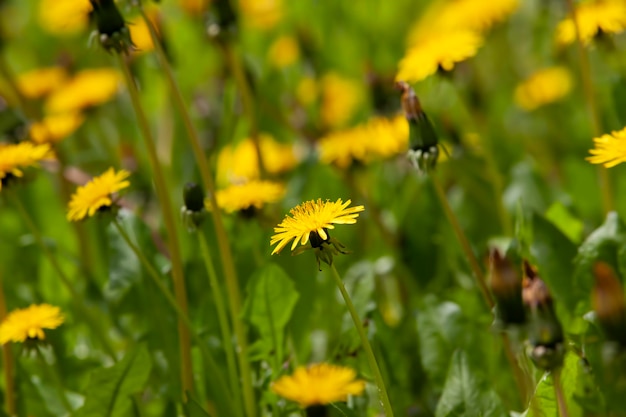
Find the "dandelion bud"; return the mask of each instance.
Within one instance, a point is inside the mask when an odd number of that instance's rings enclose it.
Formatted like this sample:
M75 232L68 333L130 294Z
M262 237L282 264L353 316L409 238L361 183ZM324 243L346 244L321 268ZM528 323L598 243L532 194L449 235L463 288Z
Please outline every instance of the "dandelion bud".
M329 415L328 410L328 406L326 405L311 405L313 406L306 407L305 410L306 417L326 417Z
M603 262L597 262L593 268L595 283L592 293L592 304L597 316L598 321L602 327L607 338L620 344L621 346L626 347L626 310L623 291L621 284L614 271L609 265Z
M524 275L522 296L524 304L532 311L550 309L552 308L552 299L548 289L542 279L537 275L536 271L525 259L523 265Z
M219 42L226 42L229 38L237 29L237 16L231 5L230 0L218 0L213 2L211 9L209 13L206 26L209 37L218 41Z
M522 281L520 275L517 270L506 257L501 254L500 251L494 248L490 254L490 262L491 278L490 283L491 289L497 302L497 318L502 321L504 325L521 324L525 322L525 316L524 307L522 301Z
M93 10L93 14L98 32L98 38L102 46L108 51L114 50L119 53L127 51L132 45L129 29L127 27L122 16L118 10L113 0L90 0Z
M205 199L204 190L198 184L192 183L187 183L184 188L183 193L183 198L184 204L181 210L181 216L183 221L189 232L193 232L201 225L204 220L206 213L204 199Z

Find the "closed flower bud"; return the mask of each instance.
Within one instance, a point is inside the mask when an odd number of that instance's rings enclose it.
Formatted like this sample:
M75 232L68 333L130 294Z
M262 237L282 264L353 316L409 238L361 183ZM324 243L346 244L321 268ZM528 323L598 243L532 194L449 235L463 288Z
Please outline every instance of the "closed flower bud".
M205 195L202 187L194 183L187 183L184 188L183 193L183 198L184 204L181 209L181 215L183 222L189 231L193 232L201 225L204 220L206 213L204 202Z
M238 20L237 15L233 9L230 0L217 0L213 2L210 12L209 12L206 26L209 37L218 41L219 42L228 42L237 30Z
M522 301L522 281L518 271L505 256L502 255L499 250L493 248L490 254L490 267L491 275L490 286L493 294L497 302L497 317L504 325L521 324L525 322L525 313Z
M130 33L121 14L118 10L113 0L89 0L93 8L93 14L97 29L100 43L108 51L114 50L119 53L125 52L132 46L132 42L130 38Z
M595 283L592 293L592 306L596 313L597 318L607 338L618 343L623 347L626 347L626 310L622 286L613 269L607 264L603 262L597 262L593 268Z
M524 304L532 311L550 309L552 308L552 298L544 282L537 274L536 270L525 260L523 264L524 275L522 295Z

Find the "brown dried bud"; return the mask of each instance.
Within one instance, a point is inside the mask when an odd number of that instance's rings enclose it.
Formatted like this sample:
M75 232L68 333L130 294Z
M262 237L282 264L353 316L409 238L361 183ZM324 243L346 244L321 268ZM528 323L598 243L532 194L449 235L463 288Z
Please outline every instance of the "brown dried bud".
M419 100L414 90L410 86L407 82L403 81L398 81L395 85L398 90L402 91L401 99L401 103L403 111L407 120L418 120L422 117L423 111Z
M608 339L617 342L621 345L626 347L626 308L622 286L612 267L603 262L596 262L593 267L593 272L595 280L595 284L592 293L592 306L596 313L598 320L604 331Z
M504 255L502 255L498 249L493 248L490 253L490 286L495 298L497 302L497 318L501 320L505 325L510 324L521 324L525 322L525 314L522 299L522 281L518 271Z
M524 259L523 267L524 273L522 296L524 304L533 311L535 310L542 309L540 310L551 308L552 304L552 298L548 289L544 282L537 274L536 270Z

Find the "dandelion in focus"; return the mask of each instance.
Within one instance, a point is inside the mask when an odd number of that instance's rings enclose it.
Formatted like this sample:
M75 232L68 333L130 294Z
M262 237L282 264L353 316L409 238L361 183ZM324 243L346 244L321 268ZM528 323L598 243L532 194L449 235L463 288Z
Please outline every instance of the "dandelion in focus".
M297 368L291 376L284 376L273 383L271 388L274 392L282 397L295 402L304 408L317 405L324 405L347 400L348 395L360 395L364 390L366 381L356 379L356 372L350 368L323 363Z
M541 106L555 102L566 96L571 91L572 85L572 78L570 73L566 68L560 67L552 67L537 71L527 79L516 87L514 96L516 104L524 110L531 111Z
M117 172L112 168L109 168L106 172L99 176L94 178L89 182L83 186L79 187L72 196L68 208L67 219L70 221L78 221L92 216L100 210L109 208L114 204L113 195L119 191L130 186L130 182L126 180L130 175L129 171L121 170Z
M284 195L286 191L285 186L279 183L261 180L252 180L252 181L240 184L234 184L224 189L216 191L216 197L218 206L226 212L231 213L241 211L246 211L252 209L261 209L264 205L274 203L280 200ZM205 204L210 209L209 201L207 200Z
M589 44L594 37L602 33L607 34L614 34L621 33L626 27L626 3L620 0L598 0L581 4L576 7L576 14L581 40L584 45ZM559 23L557 28L556 39L560 45L567 45L575 42L577 38L576 33L576 29L573 18L570 16Z
M66 83L61 86L50 95L45 105L46 112L50 114L76 111L102 104L113 98L118 91L122 80L121 74L116 70L108 68L82 70Z
M40 304L38 305L32 305L24 309L14 310L6 316L0 325L0 346L10 342L20 343L30 339L45 340L45 329L54 329L58 327L63 323L64 319L59 307L54 306L47 304Z
M598 138L593 138L594 142L595 148L590 150L591 156L586 158L590 163L603 165L607 168L613 167L621 163L626 161L626 128L618 131L614 131L610 134L605 134Z
M50 157L50 146L46 144L35 144L28 142L23 142L16 144L0 144L0 190L9 183L12 179L22 177L24 168L37 165L39 161Z

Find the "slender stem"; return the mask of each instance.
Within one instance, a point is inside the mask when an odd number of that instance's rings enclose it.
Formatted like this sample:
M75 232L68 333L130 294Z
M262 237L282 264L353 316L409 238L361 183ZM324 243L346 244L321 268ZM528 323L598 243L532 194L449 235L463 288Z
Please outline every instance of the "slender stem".
M2 355L3 371L5 383L5 392L4 396L5 400L5 409L9 417L13 417L17 415L16 399L15 394L14 365L12 352L11 350L12 346L9 342L2 346ZM0 269L0 322L2 322L7 312L3 284L2 269Z
M101 342L108 355L115 360L115 351L110 342L106 337L106 332L102 325L102 321L93 314L82 301L82 297L80 296L54 256L45 243L42 235L20 200L17 195L12 194L14 204L40 247L63 284L70 294L71 299L75 306L81 313Z
M236 361L232 341L232 336L228 319L227 312L222 293L205 236L200 229L197 232L203 258L207 271L210 286L213 291L219 324L222 335L224 349L226 353L227 366L229 373L231 387L231 391L234 397L238 398L241 394L239 387Z
M53 381L64 407L67 411L69 416L72 414L73 409L65 393L62 381L57 369L51 364L47 361L43 351L39 343L35 343L38 358L40 359L43 364L43 367L48 375Z
M594 137L599 137L603 134L599 109L595 97L589 59L582 41L580 27L576 9L573 0L566 0L571 16L575 31L576 41L579 59L582 82L587 106L593 129ZM600 184L605 212L609 212L614 210L615 204L612 192L612 185L608 169L600 165L598 168Z
M211 210L212 216L215 228L229 301L230 313L238 346L237 353L243 388L243 397L246 408L246 412L249 417L256 417L256 404L252 381L252 375L248 355L247 329L240 317L242 306L238 280L232 254L224 224L219 210ZM203 182L208 192L209 200L212 207L219 207L216 200L214 180L210 172L208 163L200 145L199 137L189 115L181 93L170 66L151 21L146 16L141 6L141 11L149 29L155 46L155 50L165 74L167 82L174 99L174 103L178 108L188 135L189 140L199 167Z
M528 388L530 384L527 375L518 363L509 337L507 333L503 332L501 334L506 357L512 369L515 381L523 404L527 402L530 396L530 393Z
M376 382L380 399L387 417L393 417L393 412L381 372L378 366L377 361L360 318L355 308L339 274L334 265L331 265L332 276L341 293L359 335Z
M562 388L561 380L560 378L561 370L559 369L552 373L556 399L557 399L558 408L560 417L569 417L567 406Z
M153 282L165 298L170 306L174 311L179 319L187 329L200 348L211 371L211 376L219 381L219 386L226 386L222 373L220 372L216 362L206 348L202 340L194 330L191 322L187 314L178 303L176 299L171 293L163 282L161 274L156 269L148 260L140 249L132 240L117 219L113 219L113 223L120 235L125 242L131 249L140 261L148 273ZM228 401L232 407L233 401L229 396Z
M488 290L485 277L480 267L472 248L448 202L445 194L436 177L431 175L432 182L445 214L454 231L469 264L473 272L474 277L486 303L490 309L494 307L495 304L491 294Z
M125 78L128 91L137 117L154 175L157 194L159 198L168 237L168 244L172 265L172 277L174 285L174 291L177 302L184 313L188 311L186 291L177 228L170 196L163 171L159 162L152 133L142 106L137 88L129 66L121 53L118 57ZM181 358L181 377L183 392L193 392L193 371L191 355L191 347L189 330L179 318L178 327Z

